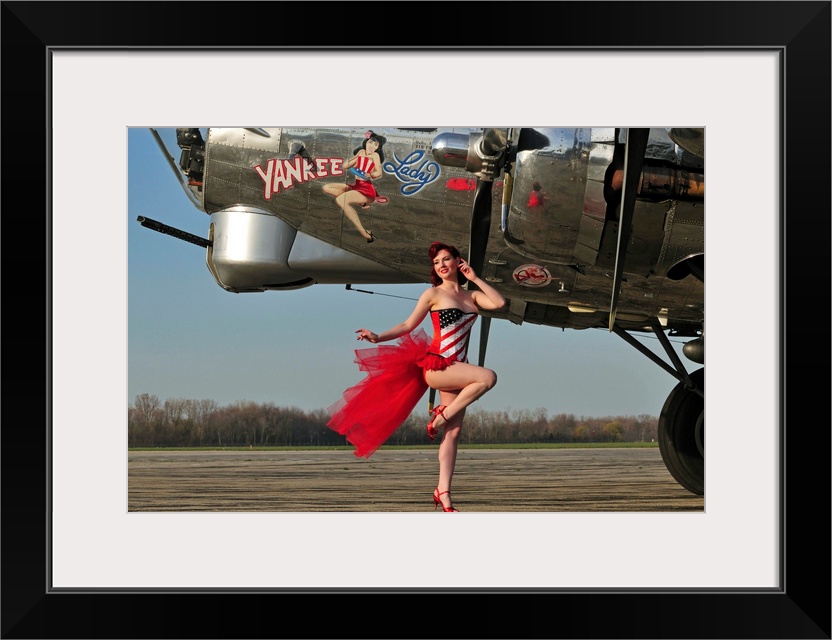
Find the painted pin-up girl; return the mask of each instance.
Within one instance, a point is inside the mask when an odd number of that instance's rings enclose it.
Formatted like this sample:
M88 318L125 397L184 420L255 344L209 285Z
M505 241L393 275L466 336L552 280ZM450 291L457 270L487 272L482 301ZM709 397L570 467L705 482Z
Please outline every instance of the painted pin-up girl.
M357 206L367 209L375 202L382 204L388 200L378 194L372 181L382 176L382 164L384 157L382 147L387 139L368 129L360 147L355 149L353 157L344 163L344 167L349 170L355 177L355 182L351 184L344 184L332 183L324 185L323 191L335 197L336 204L341 208L345 216L351 221L362 236L370 243L377 239L373 232L365 229L355 208Z

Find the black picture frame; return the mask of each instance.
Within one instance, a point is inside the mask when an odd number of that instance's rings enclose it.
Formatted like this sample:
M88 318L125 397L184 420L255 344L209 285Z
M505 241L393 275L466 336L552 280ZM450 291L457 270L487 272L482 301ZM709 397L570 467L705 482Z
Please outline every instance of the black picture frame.
M419 10L424 22L413 37L396 11L382 13L383 3L340 5L337 21L319 24L309 3L255 2L2 2L3 165L3 339L8 348L3 361L2 496L2 638L128 638L395 637L744 638L830 638L830 430L828 426L830 271L830 2L557 2L398 4L398 11ZM157 48L354 48L365 29L373 30L374 47L448 48L477 49L546 47L775 49L781 52L783 95L782 238L781 363L782 537L781 588L776 590L641 592L433 592L393 593L382 591L283 593L256 592L159 593L152 590L108 593L52 593L48 583L50 373L48 259L54 238L50 238L49 126L50 51L58 49ZM754 270L753 248L738 247L737 268ZM737 309L738 338L757 310ZM550 11L560 25L555 39L540 23ZM437 562L437 571L454 572L453 566L426 552L426 561ZM374 7L370 21L360 8ZM455 38L432 43L431 37Z

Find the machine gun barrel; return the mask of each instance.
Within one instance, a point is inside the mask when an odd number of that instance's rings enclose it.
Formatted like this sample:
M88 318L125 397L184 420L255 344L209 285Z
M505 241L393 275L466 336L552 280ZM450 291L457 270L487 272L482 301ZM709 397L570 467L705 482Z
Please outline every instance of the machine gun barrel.
M138 215L137 220L142 226L164 234L170 235L177 238L197 245L202 247L207 248L212 246L212 241L175 228L160 222Z

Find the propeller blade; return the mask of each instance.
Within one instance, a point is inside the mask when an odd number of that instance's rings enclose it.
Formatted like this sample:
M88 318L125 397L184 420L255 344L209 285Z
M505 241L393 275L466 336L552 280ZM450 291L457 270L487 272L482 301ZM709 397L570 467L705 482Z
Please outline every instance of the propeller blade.
M492 208L492 180L478 180L474 203L472 208L471 229L468 262L477 275L482 275L491 224ZM480 336L479 361L480 366L484 365L490 322L490 318L482 317Z
M492 194L492 181L479 179L477 186L472 212L468 258L468 263L477 275L481 275L491 226Z

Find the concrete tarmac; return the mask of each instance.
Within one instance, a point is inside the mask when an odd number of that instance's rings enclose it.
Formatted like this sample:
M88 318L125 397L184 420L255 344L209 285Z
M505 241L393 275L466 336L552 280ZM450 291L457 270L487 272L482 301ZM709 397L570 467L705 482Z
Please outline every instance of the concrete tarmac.
M398 449L379 449L369 460L355 457L351 450L291 451L230 450L226 451L128 451L128 512L420 512L433 510L432 494L438 477L437 447ZM704 512L704 497L695 495L680 486L667 471L658 448L474 449L460 447L452 488L454 506L463 512Z

